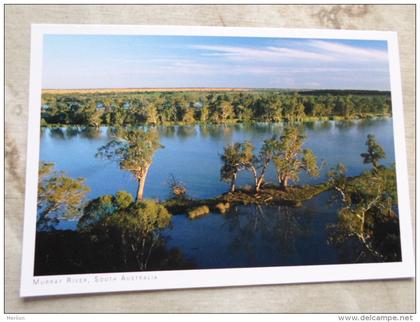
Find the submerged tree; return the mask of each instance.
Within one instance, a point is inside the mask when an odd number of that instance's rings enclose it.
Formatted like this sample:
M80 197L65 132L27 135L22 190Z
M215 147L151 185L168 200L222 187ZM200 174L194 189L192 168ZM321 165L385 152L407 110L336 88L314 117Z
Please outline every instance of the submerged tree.
M290 127L285 130L285 134L281 136L277 145L277 149L276 154L273 158L279 183L283 190L287 188L289 180L298 181L301 171L306 171L311 176L319 176L319 170L316 157L311 149L303 149L302 147L304 142L305 136L301 134L296 127Z
M114 139L98 149L97 156L114 161L118 162L121 169L129 171L134 175L138 182L138 187L136 197L138 201L142 200L143 196L144 187L147 175L153 159L153 156L157 149L163 147L160 143L158 133L154 130L150 130L119 128L114 135Z
M221 159L223 163L220 172L221 181L222 180L230 182L230 191L234 192L236 188L236 181L238 172L246 169L252 166L252 163L254 159L254 155L253 153L254 147L251 142L247 141L243 143L239 143L231 144L225 147L223 155L221 155Z
M54 163L49 163L41 162L39 167L38 188L38 198L37 205L38 209L37 222L37 230L51 230L61 219L69 219L77 217L80 213L81 206L86 195L90 190L84 183L84 178L73 179L67 176L62 172L53 171Z
M361 156L363 159L363 163L367 164L371 163L375 169L377 169L379 165L379 160L385 158L385 152L383 148L378 144L374 135L370 134L369 133L366 143L368 149L366 153L362 153Z
M187 189L184 183L176 179L174 175L172 173L169 183L170 188L172 196L175 199L186 199L187 195Z

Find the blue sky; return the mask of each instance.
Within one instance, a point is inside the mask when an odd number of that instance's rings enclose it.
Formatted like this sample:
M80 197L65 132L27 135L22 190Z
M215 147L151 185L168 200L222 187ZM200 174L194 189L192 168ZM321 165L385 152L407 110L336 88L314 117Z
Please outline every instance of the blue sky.
M352 40L299 39L285 38L170 36L51 35L45 35L44 40L43 73L43 88L57 89L92 88L186 87L230 87L275 88L340 89L390 90L388 63L387 46L386 41Z

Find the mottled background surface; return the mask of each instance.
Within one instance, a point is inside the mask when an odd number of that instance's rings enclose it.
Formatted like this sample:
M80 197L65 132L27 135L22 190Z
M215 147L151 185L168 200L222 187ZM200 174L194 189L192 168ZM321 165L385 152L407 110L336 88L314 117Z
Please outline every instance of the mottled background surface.
M19 299L20 269L24 203L29 76L30 23L116 24L152 24L263 27L356 29L398 31L399 38L407 147L412 215L414 222L415 120L415 5L354 5L350 6L334 5L323 6L315 5L196 5L170 6L144 5L140 6L62 5L5 5L6 23L5 53L6 65L6 211L5 216L6 252L5 307L6 313L46 312L255 312L415 312L415 289L414 280L399 280L308 284L165 291L142 292L41 298L27 300Z

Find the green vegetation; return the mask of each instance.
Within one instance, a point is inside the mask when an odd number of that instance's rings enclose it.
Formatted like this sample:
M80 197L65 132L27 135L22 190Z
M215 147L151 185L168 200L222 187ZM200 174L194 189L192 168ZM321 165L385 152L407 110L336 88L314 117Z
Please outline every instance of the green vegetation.
M230 181L230 191L235 193L236 185L236 179L239 171L246 170L251 167L255 157L253 153L254 147L251 142L247 141L243 143L228 144L224 149L224 153L220 156L223 163L220 172L220 178L225 181Z
M273 159L275 166L279 183L283 189L287 189L290 180L297 181L299 180L300 172L303 171L307 172L310 176L315 177L319 176L319 169L316 157L310 149L302 149L305 137L296 127L291 127L286 129L285 133L279 140L277 144L277 151Z
M229 191L209 199L193 199L188 196L186 186L174 177L169 183L171 198L162 202L143 198L144 185L156 150L162 147L157 133L153 128L141 129L130 127L117 127L113 129L113 139L98 150L97 156L117 162L121 169L131 172L138 182L136 199L128 192L120 191L113 195L104 195L86 202L85 197L89 190L81 178L72 179L62 173L53 171L53 163L40 163L37 232L37 258L34 271L40 274L60 274L69 272L118 271L181 268L192 268L192 264L185 261L179 252L166 250L161 231L171 226L172 214L187 214L190 219L195 219L213 212L230 215L237 205L271 205L300 207L302 203L325 191L334 191L340 206L337 216L337 223L328 227L329 242L339 247L353 250L349 256L358 255L349 262L370 261L395 261L401 258L399 235L399 220L396 210L397 200L395 167L386 167L380 164L386 154L373 135L368 135L366 143L367 151L361 154L363 163L372 165L372 169L356 177L346 177L346 167L340 164L330 170L327 181L314 185L296 185L304 171L311 177L319 176L321 170L316 157L311 150L303 148L306 136L300 129L289 124L284 130L283 135L266 139L257 153L251 141L239 142L225 146L221 159L220 179L230 184ZM54 227L61 219L79 218L76 232L55 232ZM254 179L253 186L237 186L236 181L239 173L248 171ZM235 105L222 104L217 115L226 121ZM271 165L276 172L278 182L266 182L265 175ZM74 248L73 252L65 251L68 261L55 258L67 247ZM102 265L98 271L93 259ZM293 94L292 99L299 102L299 97ZM96 119L92 113L91 123ZM87 254L94 252L91 259Z
M210 211L210 209L206 206L204 205L191 210L187 212L188 216L190 219L194 219L205 215L209 213Z
M297 127L287 127L283 136L279 137L274 136L270 139L265 140L263 145L258 155L254 155L254 147L251 142L237 143L226 146L221 157L223 164L221 168L221 179L226 181L230 180L231 184L230 191L235 193L236 185L235 184L238 172L242 170L249 170L254 177L255 183L255 192L259 193L265 181L264 177L267 169L272 161L276 169L279 184L282 189L286 190L290 180L298 181L302 171L306 171L312 177L319 176L319 168L317 164L317 160L311 149L302 149L305 137Z
M396 212L397 196L396 176L395 165L388 167L381 166L378 161L386 156L384 151L372 135L368 135L367 145L369 150L361 155L365 163L372 163L373 168L357 177L349 178L345 177L346 167L340 164L329 172L329 182L331 186L338 194L342 207L339 211L337 225L330 225L330 241L339 245L347 244L355 241L359 249L357 261L364 258L373 258L380 261L397 261L401 259L399 220Z
M152 157L156 150L163 147L159 142L159 138L157 132L153 130L146 131L138 128L136 129L117 127L114 134L114 139L109 142L98 150L97 156L110 160L118 162L121 169L129 171L134 175L138 182L138 187L136 197L138 201L143 199L143 195L144 187L148 171L152 163Z
M92 225L93 225L104 220L115 213L120 213L127 209L133 203L133 199L132 195L127 192L123 191L118 191L115 196L109 195L105 195L94 199L89 201L86 205L83 210L83 214L80 218L78 222L78 229L86 229Z
M391 115L391 98L389 92L369 91L309 91L293 92L278 90L241 90L217 92L213 91L141 92L122 93L118 92L65 93L55 92L42 94L42 125L54 124L63 125L86 125L96 127L103 125L115 126L128 125L160 125L206 123L221 124L255 122L277 122L286 121L291 122L322 119L350 119Z
M385 158L385 153L382 147L378 144L374 135L368 135L368 139L366 142L367 147L368 145L368 150L366 153L362 153L361 155L363 159L363 162L367 164L371 163L375 169L377 169L379 160Z
M84 178L73 179L67 176L62 172L53 171L54 165L51 163L40 162L39 168L38 185L38 198L37 205L38 209L37 222L37 230L48 230L54 227L60 220L76 218L79 216L85 194L91 190L84 184Z
M132 196L125 192L119 192L114 196L106 195L95 199L89 202L84 209L83 216L79 219L78 229L81 231L89 231L97 239L109 238L118 239L122 245L126 247L123 251L123 260L127 262L127 258L134 258L137 265L137 270L142 270L146 269L152 252L158 244L160 231L170 225L171 220L171 216L165 207L152 200L147 200L134 202Z
M225 203L220 203L216 204L215 208L222 214L226 213L230 208L230 204L227 202Z

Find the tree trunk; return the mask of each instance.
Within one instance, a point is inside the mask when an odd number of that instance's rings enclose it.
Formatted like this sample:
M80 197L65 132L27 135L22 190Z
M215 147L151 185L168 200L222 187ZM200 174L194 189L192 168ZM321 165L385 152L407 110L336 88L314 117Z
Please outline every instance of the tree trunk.
M136 200L137 202L142 200L143 198L143 194L145 182L146 177L142 177L138 178L138 186Z
M257 174L257 172L254 166L253 166L249 168L251 171L254 177L255 185L256 186L258 181Z
M261 174L257 181L256 188L255 186L255 191L258 193L260 190L262 184L264 180L264 176L262 175Z
M149 167L150 166L147 166L142 174L142 175L137 176L138 183L138 187L137 192L136 202L141 201L143 198L143 194L145 183L146 180Z
M277 174L277 177L279 185L282 186L282 178L280 174Z
M264 179L265 171L268 165L270 160L266 160L261 170L260 174L258 178L258 180L256 180L255 192L258 193L260 190L262 183L263 185Z
M365 233L364 229L365 223L365 213L364 211L361 219L360 232L360 233L362 237L363 242L365 242Z
M288 185L288 180L289 180L287 176L283 178L281 184L282 189L285 190L287 189Z
M231 180L230 192L233 192L231 193L235 192L236 185L236 181L237 173L234 173Z

